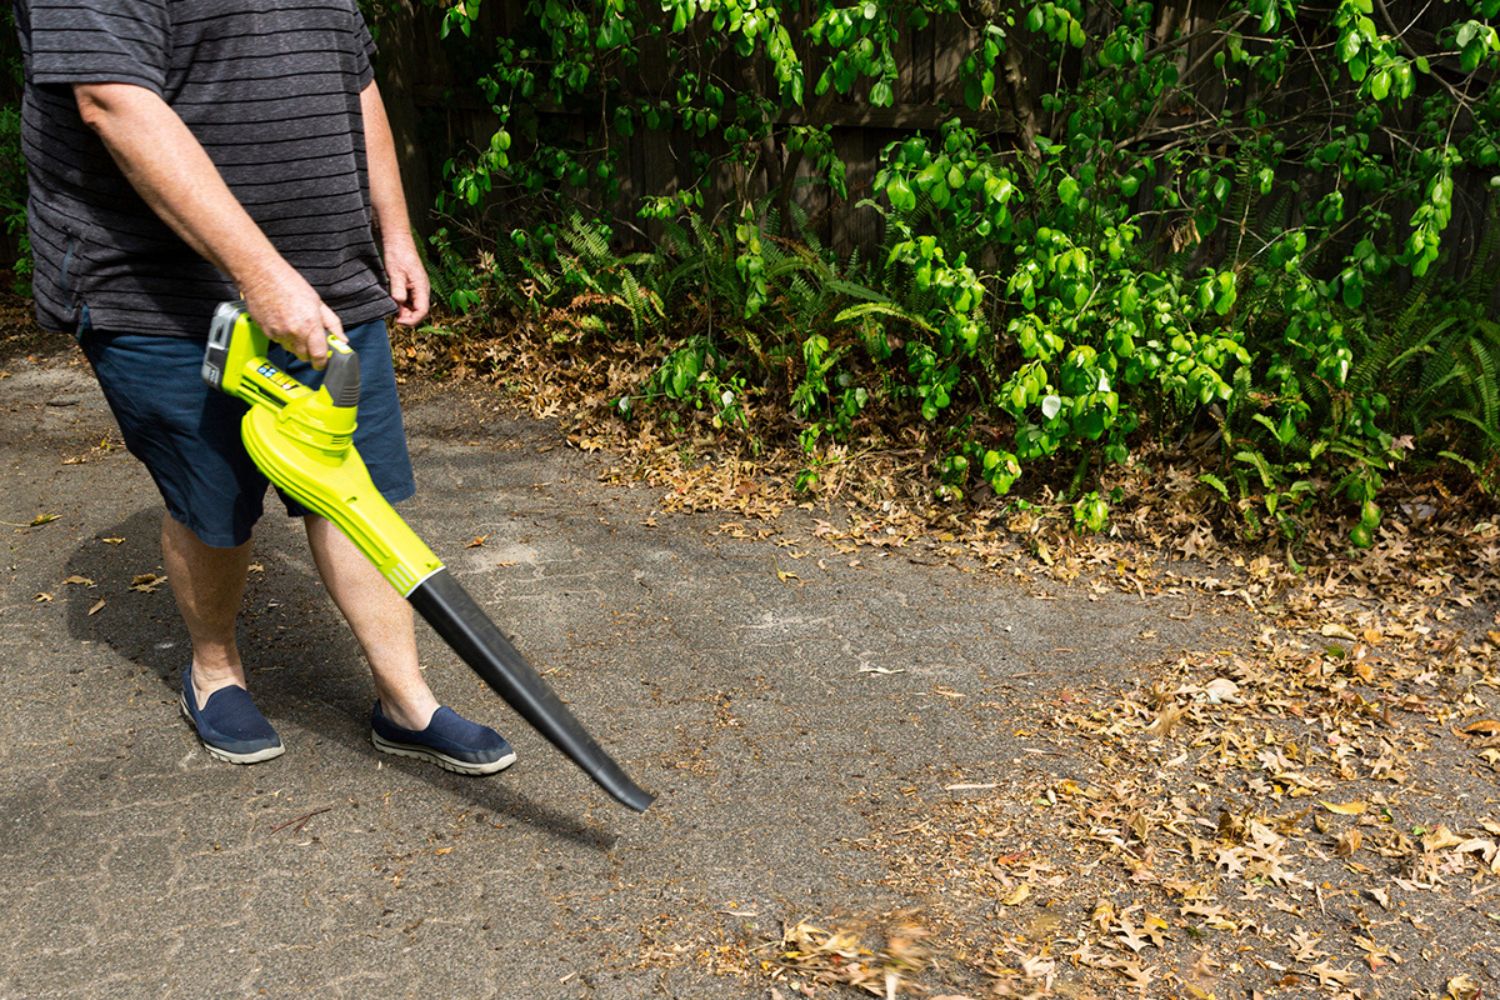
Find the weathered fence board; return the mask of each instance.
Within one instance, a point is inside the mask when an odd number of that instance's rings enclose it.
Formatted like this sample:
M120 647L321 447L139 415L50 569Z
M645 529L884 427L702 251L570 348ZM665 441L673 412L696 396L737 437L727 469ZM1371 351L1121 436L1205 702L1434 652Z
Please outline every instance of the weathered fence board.
M913 129L934 132L954 116L993 133L1013 133L1014 117L1003 108L974 113L964 105L958 83L958 65L974 44L976 33L957 18L944 18L921 30L906 32L896 54L900 71L892 107L873 107L864 98L863 88L851 95L814 96L811 91L824 66L812 45L794 31L807 73L808 98L803 109L782 113L778 125L828 125L836 151L845 160L849 205L834 213L827 192L812 183L798 184L794 197L816 227L813 232L844 254L857 246L868 246L879 236L878 215L852 206L868 194L885 145ZM411 140L402 145L410 198L415 205L431 204L442 187L441 161L466 143L476 146L486 142L496 120L472 81L438 40L436 15L402 0L403 13L393 47L402 50L393 67L379 65L385 91L402 90L393 102L409 102L411 113L401 121L426 120L426 132L442 135L447 142L423 146ZM642 195L671 193L691 181L689 159L691 151L725 152L721 138L702 139L676 128L664 131L642 130L630 138L612 137L627 148L621 162L621 198L609 208L639 232L652 229L632 216ZM707 186L708 211L731 207L737 198L766 195L769 177L780 177L786 164L772 164L753 178L737 177L727 168ZM635 75L624 83L630 93L654 95L669 88L671 67L665 53L666 40L646 38ZM761 59L748 63L725 53L708 70L735 87L770 87L772 82ZM485 4L477 33L492 38L515 27L524 11L523 0ZM550 120L566 112L536 107L539 118ZM797 179L813 180L807 163L796 164ZM811 5L804 5L803 22L811 21Z

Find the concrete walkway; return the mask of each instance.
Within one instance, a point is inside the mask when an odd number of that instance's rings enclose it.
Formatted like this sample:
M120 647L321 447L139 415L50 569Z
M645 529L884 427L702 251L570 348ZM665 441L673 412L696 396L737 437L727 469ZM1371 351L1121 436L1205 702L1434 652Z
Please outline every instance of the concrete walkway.
M367 740L372 687L353 642L319 587L299 531L277 513L264 522L241 631L256 696L289 747L282 759L245 769L209 759L177 713L177 675L188 652L167 586L131 582L160 572L158 500L147 475L122 448L88 371L64 358L9 362L0 386L0 526L0 867L0 997L486 997L507 998L768 997L766 983L714 973L698 950L726 935L753 942L777 938L781 921L893 909L907 901L883 882L880 858L856 846L910 791L1047 763L1022 753L1011 706L1060 684L1121 678L1137 665L1203 642L1213 616L1173 619L1174 600L1076 593L1039 600L1008 581L866 552L856 567L793 519L783 530L796 550L718 533L719 516L654 516L652 491L600 485L607 459L566 448L554 427L510 417L482 397L415 386L407 411L420 492L403 512L628 770L661 799L640 818L616 806L512 714L424 628L420 637L438 698L503 730L517 746L521 762L495 779L467 779L376 753Z

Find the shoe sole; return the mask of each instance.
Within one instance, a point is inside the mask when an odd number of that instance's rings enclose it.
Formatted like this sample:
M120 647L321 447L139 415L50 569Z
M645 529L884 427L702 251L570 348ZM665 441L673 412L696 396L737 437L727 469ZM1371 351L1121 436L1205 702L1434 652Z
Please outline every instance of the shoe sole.
M213 758L230 763L245 765L262 762L281 756L285 751L284 744L249 753L237 753L214 746L203 740L189 710L184 696L180 696L179 704L182 714L197 735L202 746Z
M507 768L516 761L517 755L513 751L490 763L475 763L457 759L430 748L411 744L398 743L385 739L372 730L371 739L374 746L384 753L427 761L453 773L476 776L493 774Z

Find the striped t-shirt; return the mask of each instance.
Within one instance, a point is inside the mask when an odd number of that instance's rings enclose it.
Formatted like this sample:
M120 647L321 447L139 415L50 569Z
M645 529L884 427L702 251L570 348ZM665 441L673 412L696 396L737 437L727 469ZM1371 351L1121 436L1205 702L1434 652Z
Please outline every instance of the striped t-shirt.
M101 330L204 337L216 304L239 296L232 283L171 231L134 192L95 133L82 123L70 84L121 81L158 93L200 141L229 187L288 262L309 281L347 327L379 318L394 310L373 235L360 92L370 83L373 43L354 0L17 0L16 12L26 73L21 137L29 169L29 225L35 259L34 292L39 322L49 330L74 331L85 306L91 326Z

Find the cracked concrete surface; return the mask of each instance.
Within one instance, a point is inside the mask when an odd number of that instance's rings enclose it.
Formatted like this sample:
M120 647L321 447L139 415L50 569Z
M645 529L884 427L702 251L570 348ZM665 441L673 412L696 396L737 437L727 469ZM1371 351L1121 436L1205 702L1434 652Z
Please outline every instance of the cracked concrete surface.
M719 515L651 516L653 491L600 485L605 459L564 448L554 427L512 417L480 395L413 386L407 417L420 491L403 512L629 772L661 798L644 817L621 810L515 717L423 628L420 636L431 682L441 700L502 729L518 747L520 763L495 779L469 779L376 753L367 740L372 689L356 648L318 584L299 532L277 511L263 521L241 629L255 695L289 747L284 758L247 769L210 760L176 712L176 682L187 648L168 590L131 591L135 575L160 571L158 498L143 468L110 441L114 426L85 368L63 357L11 363L0 388L5 559L0 590L0 997L458 996L508 998L765 997L764 986L712 975L690 956L669 967L641 961L643 946L703 941L722 931L770 939L782 920L889 909L905 902L883 882L881 860L854 844L907 789L1051 764L1025 753L1010 706L1063 684L1103 683L1193 644L1223 618L1170 619L1171 599L1065 593L1039 600L1009 581L867 553L855 568L792 521L787 530L810 554L784 583L775 571L788 557L773 542L718 534ZM40 527L20 527L42 513L60 516Z

